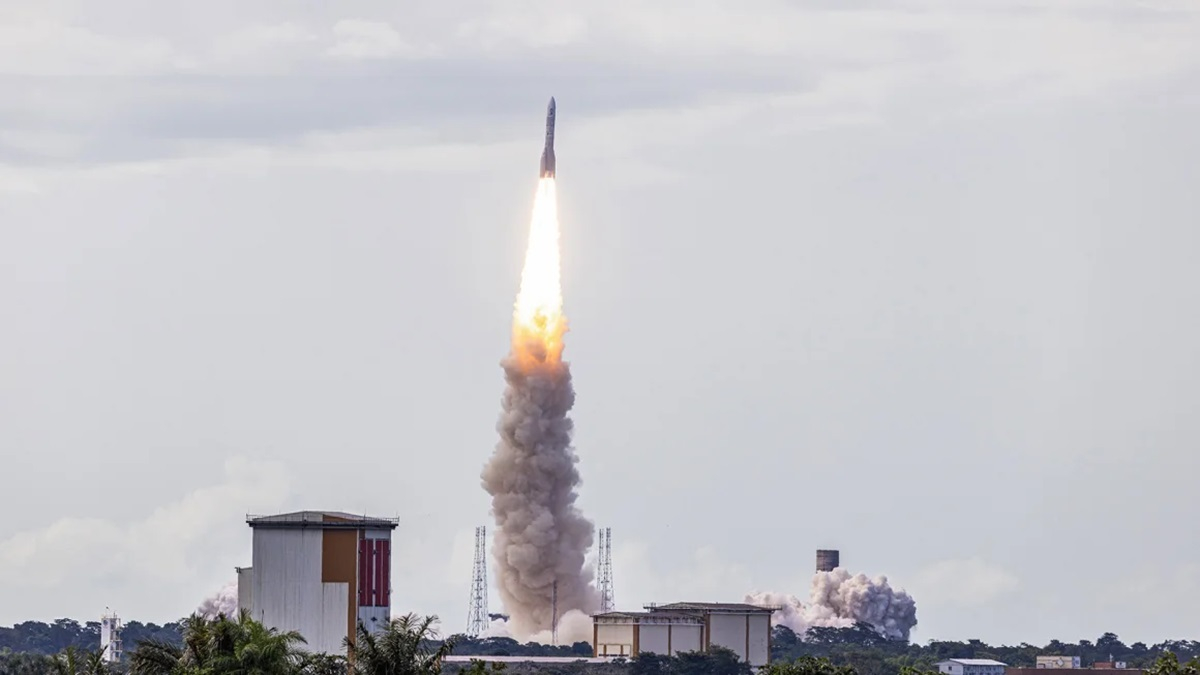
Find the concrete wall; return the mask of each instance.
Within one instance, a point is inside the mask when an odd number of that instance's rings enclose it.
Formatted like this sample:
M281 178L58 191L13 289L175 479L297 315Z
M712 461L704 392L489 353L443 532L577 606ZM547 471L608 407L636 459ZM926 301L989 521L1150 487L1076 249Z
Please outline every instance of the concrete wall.
M748 661L746 650L747 626L745 614L734 614L712 613L709 617L709 646L720 646L731 650L738 655L740 659Z
M749 615L749 633L748 637L749 655L748 660L751 665L755 667L768 664L770 659L770 615L766 614Z
M245 609L250 611L253 615L253 567L245 567L239 569L237 578L238 598L238 606L239 610Z
M673 636L670 624L639 624L638 645L639 652L649 652L664 655L670 655L671 643Z
M692 624L676 624L671 627L671 655L692 651L703 651L703 626Z
M345 583L322 583L322 597L317 620L313 622L318 626L316 635L307 638L309 642L308 647L313 651L335 654L345 654L343 641L347 634L347 619L349 608L349 585Z
M709 614L709 646L720 646L730 649L742 659L755 667L766 665L769 661L770 618L768 614L732 613L714 613Z
M255 528L253 542L253 570L251 588L253 617L268 626L284 631L296 630L307 639L306 650L344 655L342 640L345 636L349 609L348 585L343 583L322 584L322 564L323 532L319 529L273 529Z
M609 655L632 655L635 628L635 624L597 624L595 627L596 637L595 649L598 656Z

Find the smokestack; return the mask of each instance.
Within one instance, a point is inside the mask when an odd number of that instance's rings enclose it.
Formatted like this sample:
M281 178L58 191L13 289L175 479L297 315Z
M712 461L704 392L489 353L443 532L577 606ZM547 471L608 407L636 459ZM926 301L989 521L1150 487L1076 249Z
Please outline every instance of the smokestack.
M840 554L838 550L816 550L816 572L830 572L840 566Z

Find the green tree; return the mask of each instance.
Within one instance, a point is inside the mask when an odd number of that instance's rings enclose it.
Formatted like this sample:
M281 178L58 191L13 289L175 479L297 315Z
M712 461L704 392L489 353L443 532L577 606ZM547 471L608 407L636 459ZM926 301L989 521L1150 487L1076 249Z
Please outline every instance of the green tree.
M347 675L349 666L346 658L340 655L323 653L309 653L304 655L299 668L300 675Z
M834 665L828 658L805 655L798 658L793 661L778 661L770 663L761 671L763 675L856 675L857 671L852 666L844 665Z
M440 675L444 658L453 651L455 641L452 636L441 642L435 627L439 619L434 615L422 617L410 613L393 620L381 631L371 632L360 622L357 629L355 640L345 639L347 654L355 675Z
M300 647L305 641L297 631L281 632L252 619L244 610L235 618L220 616L210 620L195 614L183 622L183 647L158 640L145 640L130 655L130 675L295 675L300 672L306 658Z
M461 675L489 675L489 673L496 674L503 672L507 669L506 664L501 662L491 662L489 669L489 664L479 659L471 659L469 665L460 671Z
M1173 652L1166 652L1158 657L1152 665L1145 670L1146 675L1200 675L1200 660L1194 658L1183 664L1180 663L1178 658Z

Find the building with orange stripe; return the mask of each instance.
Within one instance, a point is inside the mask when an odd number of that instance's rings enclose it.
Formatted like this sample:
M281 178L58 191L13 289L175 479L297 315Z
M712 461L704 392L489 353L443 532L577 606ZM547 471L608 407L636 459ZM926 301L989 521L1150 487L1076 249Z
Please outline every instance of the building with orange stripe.
M302 511L270 516L247 516L247 523L253 530L252 566L238 569L238 608L249 610L253 618L281 631L297 631L305 638L308 651L345 654L344 639L355 637L357 624L361 622L370 630L381 628L390 620L391 533L398 526L398 519L376 518L340 512Z

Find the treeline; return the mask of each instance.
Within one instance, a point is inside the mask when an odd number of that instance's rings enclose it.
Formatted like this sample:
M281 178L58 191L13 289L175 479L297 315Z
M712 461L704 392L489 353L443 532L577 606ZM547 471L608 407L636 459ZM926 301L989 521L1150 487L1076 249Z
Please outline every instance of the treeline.
M834 665L853 667L857 675L896 675L904 669L934 670L937 662L952 658L981 658L994 659L1015 667L1035 667L1037 656L1050 655L1079 656L1084 667L1099 662L1124 661L1132 668L1147 668L1165 654L1173 654L1184 661L1200 658L1200 642L1192 640L1170 640L1151 645L1139 641L1127 646L1115 633L1105 633L1095 641L1083 640L1072 644L1053 639L1042 647L1026 643L1014 646L993 646L979 640L957 641L931 641L923 645L891 640L882 637L866 623L847 628L812 628L801 638L788 628L780 626L773 628L771 657L773 661L792 661L801 656L825 657Z
M69 619L59 619L51 623L29 621L14 625L10 628L0 627L0 655L7 652L48 655L61 653L70 646L82 650L99 649L100 627L99 621L82 623ZM163 640L177 644L181 643L181 622L168 623L162 626L131 621L123 626L122 639L127 649L147 639Z
M577 642L570 645L551 646L533 642L521 643L514 639L505 637L483 637L477 638L460 634L450 637L453 644L453 654L458 655L473 656L480 655L503 656L578 656L587 658L593 656L593 648L589 642Z
M1200 641L1170 640L1151 645L1139 642L1127 645L1112 633L1106 633L1094 641L1082 640L1074 644L1053 640L1044 645L993 646L980 641L931 641L923 645L885 639L865 623L850 628L812 628L802 638L784 626L773 628L771 661L790 664L809 657L836 669L846 669L842 675L895 675L934 671L936 662L950 658L992 658L1014 666L1032 667L1040 655L1079 656L1085 666L1110 660L1127 662L1131 668L1148 668L1168 653L1188 663L1200 657ZM66 618L51 623L27 622L0 629L0 675L38 675L62 672L61 663L68 653L79 664L77 673L91 673L86 664L99 648L100 627L97 622L80 623ZM413 649L467 656L592 656L592 646L586 642L555 646L519 642L510 638L473 638L459 634L443 640L426 631ZM612 675L617 672L632 675L692 675L697 668L717 667L721 663L719 655L692 655L701 661L644 655L639 658L602 667L595 664L547 664L514 666L509 675L525 671L563 675ZM128 622L121 633L127 657L122 668L130 666L132 655L148 644L162 650L187 650L189 638L205 620L194 617L162 625ZM452 673L463 669L456 664L446 667ZM305 667L310 675L316 666L310 661Z

